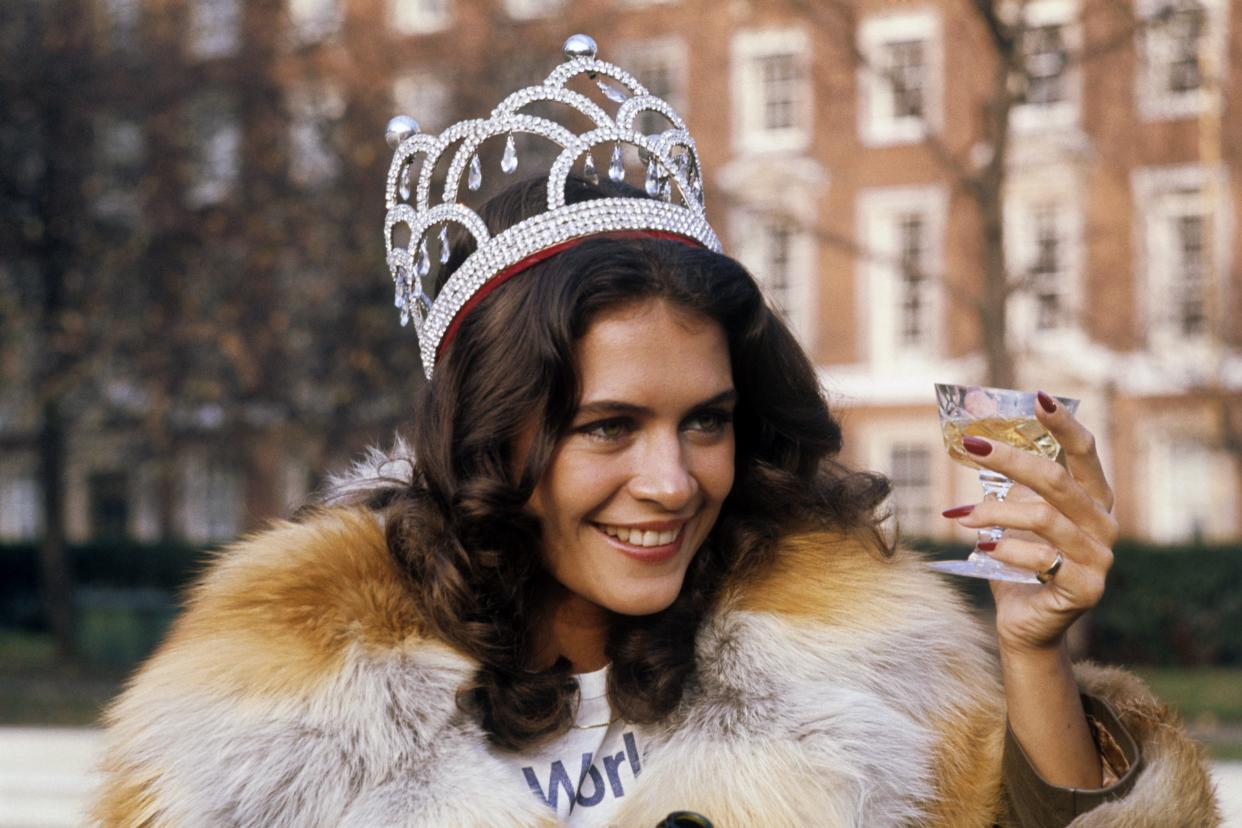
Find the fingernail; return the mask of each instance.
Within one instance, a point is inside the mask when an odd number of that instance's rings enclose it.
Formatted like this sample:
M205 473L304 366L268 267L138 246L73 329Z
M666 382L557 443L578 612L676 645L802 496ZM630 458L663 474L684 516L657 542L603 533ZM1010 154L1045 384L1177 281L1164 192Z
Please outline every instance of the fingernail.
M992 451L992 445L984 439L972 436L965 436L962 441L963 447L968 452L977 456L988 456Z
M976 548L984 552L989 552L995 550L998 544L996 541L981 541L976 544Z
M1042 391L1037 391L1037 398L1042 408L1049 414L1057 412L1057 403L1051 396Z
M970 514L975 508L975 504L968 504L953 507L942 512L942 516L946 518L960 518Z

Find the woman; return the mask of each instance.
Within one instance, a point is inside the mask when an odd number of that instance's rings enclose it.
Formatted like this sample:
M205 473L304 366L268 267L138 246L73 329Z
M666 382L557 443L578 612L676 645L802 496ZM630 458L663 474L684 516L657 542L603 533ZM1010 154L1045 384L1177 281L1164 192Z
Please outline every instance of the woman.
M667 231L592 233L493 277L448 327L419 410L412 457L343 482L326 505L224 551L197 587L172 633L110 713L112 744L96 817L108 825L654 825L671 811L694 809L720 825L1209 825L1218 820L1202 758L1136 680L1114 670L1068 666L1064 630L1101 596L1116 527L1107 512L1111 499L1089 433L1053 401L1039 416L1066 448L1068 469L983 440L972 446L980 461L1030 487L1033 499L949 510L964 525L1011 529L992 554L1005 561L1044 570L1060 551L1064 562L1044 586L996 586L999 672L986 639L956 594L913 555L889 550L875 524L886 481L836 464L841 438L808 360L740 264ZM548 209L548 184L539 178L511 189L483 212L491 239ZM568 206L643 198L636 192L570 177L564 195ZM440 280L469 266L469 241L457 246Z

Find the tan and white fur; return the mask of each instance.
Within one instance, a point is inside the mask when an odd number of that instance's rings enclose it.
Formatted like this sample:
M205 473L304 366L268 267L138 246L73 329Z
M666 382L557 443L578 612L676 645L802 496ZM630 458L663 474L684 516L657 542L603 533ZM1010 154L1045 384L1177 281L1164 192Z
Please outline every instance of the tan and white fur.
M339 507L316 512L301 523L281 523L222 552L192 593L171 634L110 710L105 779L93 812L98 824L124 826L555 826L555 818L489 747L479 726L456 707L455 693L475 664L427 633L407 579L391 559L378 518L359 507ZM775 565L759 579L730 585L698 636L698 670L674 716L647 730L642 782L625 798L617 825L646 827L681 808L706 813L717 826L991 826L1001 815L1002 694L988 638L956 593L907 552L885 562L850 537L818 533L786 538ZM1111 701L1144 750L1144 768L1131 794L1077 819L1076 826L1212 825L1218 820L1200 749L1185 739L1173 718L1135 679L1118 671L1082 668L1083 689Z

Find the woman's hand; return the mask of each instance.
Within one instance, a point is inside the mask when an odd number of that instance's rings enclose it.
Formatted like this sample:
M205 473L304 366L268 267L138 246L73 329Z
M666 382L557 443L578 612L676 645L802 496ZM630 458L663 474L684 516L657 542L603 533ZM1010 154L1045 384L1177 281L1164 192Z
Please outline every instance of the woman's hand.
M966 437L965 446L978 464L1009 476L1016 483L1005 502L983 501L958 523L974 529L1000 525L1006 532L989 554L1001 561L1035 571L1047 571L1061 553L1063 563L1046 583L1032 585L995 581L990 582L996 602L1000 660L1010 727L1034 767L1050 784L1076 788L1098 788L1101 783L1101 764L1079 697L1066 646L1066 632L1073 621L1101 600L1119 526L1111 515L1113 496L1100 464L1093 435L1061 405L1041 391L1035 415L1059 441L1064 453L1065 465L992 441Z
M1118 536L1118 524L1111 514L1114 496L1102 470L1093 435L1054 399L1040 392L1036 415L1062 446L1065 466L998 442L976 439L965 446L979 465L998 471L1016 482L1005 502L983 501L958 522L963 526L977 529L1000 525L1006 532L994 549L983 549L996 559L1034 571L1047 570L1061 552L1064 562L1048 583L1033 585L991 581L997 609L997 629L1002 654L1019 655L1060 649L1071 622L1098 603L1104 592L1106 575L1113 561L1112 546Z

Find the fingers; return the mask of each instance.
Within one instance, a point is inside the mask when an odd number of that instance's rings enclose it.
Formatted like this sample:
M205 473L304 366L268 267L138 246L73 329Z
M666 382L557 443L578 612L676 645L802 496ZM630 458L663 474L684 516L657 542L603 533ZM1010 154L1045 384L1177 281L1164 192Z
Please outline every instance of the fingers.
M1038 536L1053 548L1062 550L1067 558L1080 565L1105 572L1111 567L1113 556L1110 543L1103 543L1046 501L1032 500L1019 502L986 501L977 505L966 514L951 509L945 514L950 517L957 517L960 525L976 529L991 526L1001 526L1008 530L1023 530ZM1045 547L1035 542L1004 538L1002 545L1020 543ZM1044 557L1042 565L1030 568L1042 569L1051 563L1055 553Z
M1117 524L1107 509L1074 475L1070 469L1048 460L1002 443L981 438L968 438L962 443L978 464L999 472L1031 489L1056 511L1094 538L1109 547L1115 542L1118 532ZM1100 479L1111 502L1111 494L1100 472ZM998 521L999 525L1010 526L1008 522ZM1098 469L1098 457L1094 463Z
M1098 557L1093 565L1084 564L1062 549L1063 561L1060 568L1049 582L1066 600L1068 607L1088 608L1097 604L1104 592L1106 575L1112 561ZM1054 563L1059 549L1044 543L1004 537L994 547L984 550L991 558L1035 572L1042 572Z
M1041 390L1037 395L1038 403L1035 407L1037 419L1056 437L1064 452L1067 469L1073 477L1105 510L1110 512L1114 504L1114 495L1109 485L1098 455L1095 436L1077 420L1065 405Z

